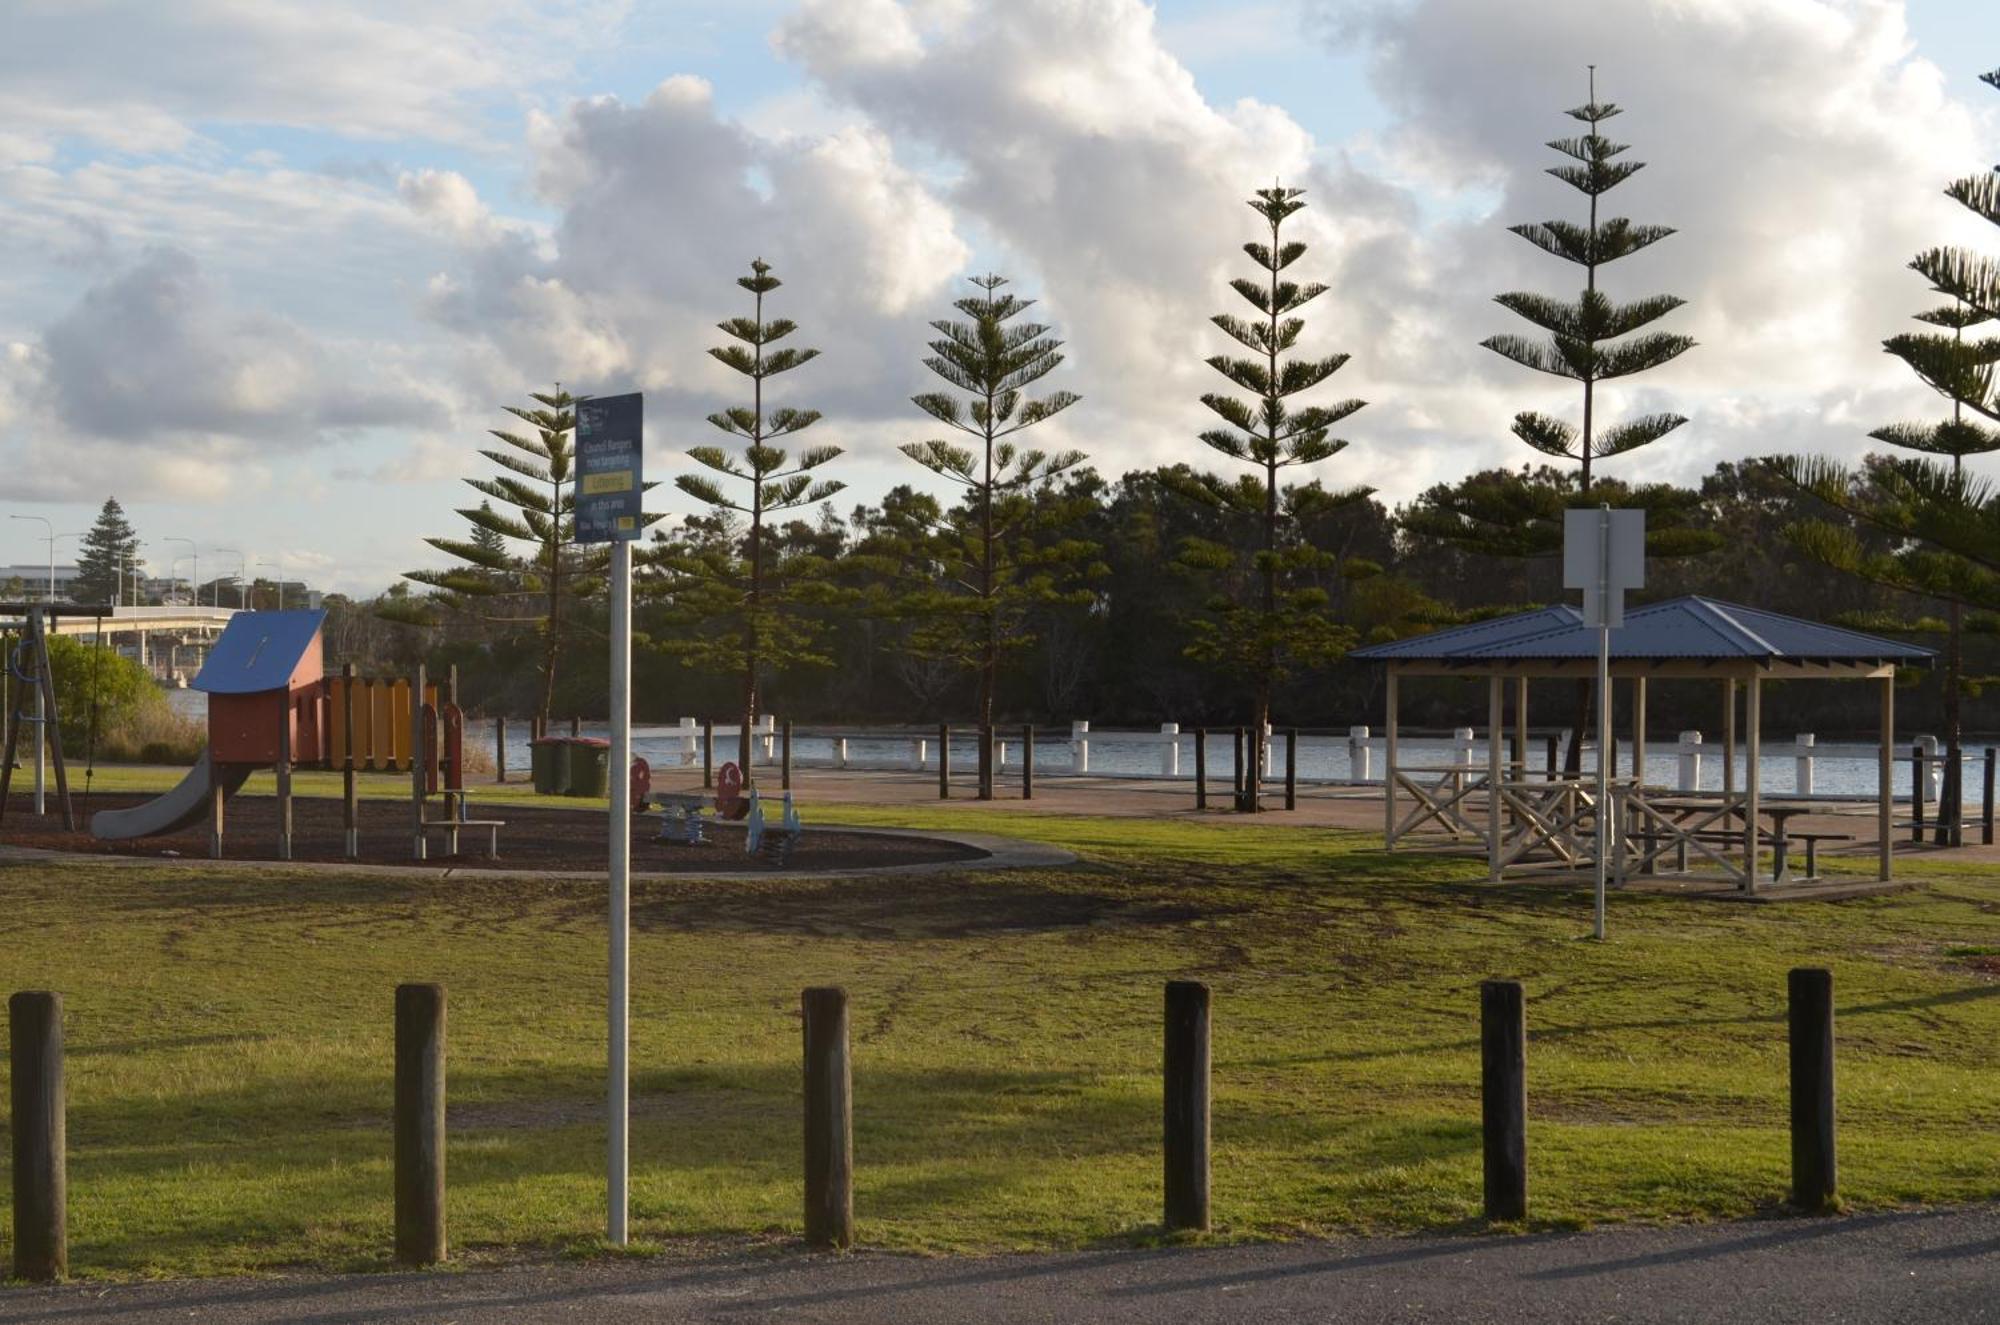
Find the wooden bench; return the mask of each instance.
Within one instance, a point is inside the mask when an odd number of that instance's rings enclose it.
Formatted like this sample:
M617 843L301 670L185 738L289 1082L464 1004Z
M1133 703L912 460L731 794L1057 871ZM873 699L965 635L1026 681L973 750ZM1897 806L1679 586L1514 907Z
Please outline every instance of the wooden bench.
M1788 860L1788 847L1791 840L1799 840L1805 843L1805 880L1818 878L1817 858L1818 844L1823 841L1847 842L1855 840L1853 834L1817 832L1795 832L1778 837L1774 844L1774 881L1784 881L1789 877Z

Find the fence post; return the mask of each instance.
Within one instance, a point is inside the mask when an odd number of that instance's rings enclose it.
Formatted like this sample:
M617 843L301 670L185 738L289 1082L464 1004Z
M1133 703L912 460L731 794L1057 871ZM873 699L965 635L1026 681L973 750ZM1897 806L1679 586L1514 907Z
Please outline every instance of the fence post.
M354 694L358 682L356 665L349 663L343 665L342 699L344 748L343 771L343 817L345 857L350 860L358 860L358 805L356 779L356 728Z
M806 1242L815 1247L849 1248L853 1242L851 1073L849 1051L847 993L840 987L815 987L803 991L805 1188L804 1215Z
M938 793L941 800L950 798L950 729L948 723L940 723L938 730Z
M573 716L570 722L570 735L573 737L580 737L582 733L582 724L580 716Z
M1289 811L1296 810L1296 789L1298 730L1293 728L1286 731L1285 788L1285 808Z
M702 755L703 777L702 785L705 790L714 786L714 724L712 719L705 719L702 724Z
M1991 846L1995 840L1995 811L1994 802L1996 774L1996 748L1990 745L1985 750L1983 773L1982 826L1982 844Z
M1790 1063L1790 1100L1793 1203L1803 1209L1821 1211L1833 1209L1837 1200L1834 1097L1834 1014L1831 971L1819 968L1794 968L1788 974L1788 1007Z
M1089 773L1089 739L1090 723L1086 720L1073 720L1071 726L1072 762L1072 773L1080 775Z
M1485 1219L1492 1222L1520 1221L1527 1217L1525 1053L1525 1012L1523 988L1518 981L1489 980L1481 983L1482 1109Z
M503 715L496 717L495 728L496 784L504 784L507 779L506 752L506 719Z
M1814 794L1815 777L1814 756L1812 752L1816 745L1816 736L1812 733L1799 733L1796 737L1796 744L1800 752L1795 759L1795 793L1802 796Z
M1159 730L1163 738L1161 742L1161 775L1168 777L1178 776L1179 771L1179 736L1180 728L1178 723L1162 723Z
M1204 983L1178 980L1166 984L1164 1074L1164 1225L1167 1230L1208 1230L1210 1223L1210 990Z
M284 701L284 713L280 724L278 757L275 768L276 802L278 817L278 856L281 861L290 861L293 857L293 826L292 781L294 750L293 733L297 713L288 695Z
M1546 773L1548 781L1553 781L1557 778L1559 763L1559 747L1560 737L1555 734L1551 734L1546 737Z
M1196 810L1203 810L1207 808L1206 762L1207 728L1198 727L1195 732L1195 776Z
M1911 748L1912 788L1913 817L1912 822L1912 841L1919 844L1923 843L1925 815L1924 811L1927 776L1925 765L1925 752L1921 743L1914 743Z
M1371 750L1368 744L1371 729L1367 726L1351 726L1349 733L1350 782L1366 782L1372 780Z
M14 1276L25 1281L54 1281L67 1273L66 1202L66 1119L61 994L29 990L12 994L9 1004L13 1202Z
M1232 783L1233 795L1238 806L1242 805L1245 783L1245 747L1247 736L1247 728L1239 726L1234 729L1234 742L1232 772Z
M443 1261L446 1256L445 1207L446 1171L446 997L443 985L409 983L396 986L395 1000L394 1166L395 1200L395 1252L398 1263L422 1266Z
M792 720L788 717L781 724L780 750L781 756L781 790L790 790L792 786L793 730Z
M1022 784L1024 800L1032 800L1034 783L1034 726L1030 723L1022 726Z

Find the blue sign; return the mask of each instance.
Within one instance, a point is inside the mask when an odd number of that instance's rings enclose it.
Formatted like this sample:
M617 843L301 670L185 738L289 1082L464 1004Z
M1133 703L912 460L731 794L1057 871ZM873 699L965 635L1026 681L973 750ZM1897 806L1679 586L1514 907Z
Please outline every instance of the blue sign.
M574 504L575 538L580 544L638 540L643 530L643 394L631 394L582 400L577 403Z

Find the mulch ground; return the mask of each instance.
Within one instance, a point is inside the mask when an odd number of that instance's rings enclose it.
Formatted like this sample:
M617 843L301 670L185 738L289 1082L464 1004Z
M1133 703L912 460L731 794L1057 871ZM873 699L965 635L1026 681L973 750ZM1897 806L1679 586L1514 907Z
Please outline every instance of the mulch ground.
M607 815L599 810L559 809L481 802L473 796L469 818L503 820L497 860L485 857L487 829L462 831L458 856L444 854L442 833L431 833L428 864L470 868L600 870L607 866ZM31 797L12 795L4 822L0 824L0 844L93 854L144 857L206 857L206 824L174 834L120 842L100 842L88 834L89 815L99 810L128 808L151 798L135 795L75 796L77 832L64 833L52 796L46 820L33 816ZM786 867L791 870L866 870L894 866L975 860L989 854L976 848L934 838L879 835L813 827L809 822ZM651 813L634 818L631 859L635 873L771 872L779 868L773 859L746 855L742 825L709 823L711 842L695 846L656 843L660 817ZM407 803L364 799L358 805L361 863L412 865L412 811ZM231 796L226 806L224 857L243 860L276 860L277 809L275 796ZM344 860L342 806L337 799L296 797L293 803L293 860L335 862ZM442 801L431 802L431 815L442 816Z

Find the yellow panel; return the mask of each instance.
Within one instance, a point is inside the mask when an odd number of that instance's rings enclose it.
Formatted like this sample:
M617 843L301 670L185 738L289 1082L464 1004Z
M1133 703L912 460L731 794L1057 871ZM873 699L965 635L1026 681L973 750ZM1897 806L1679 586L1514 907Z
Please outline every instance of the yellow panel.
M368 684L370 727L370 735L367 753L367 766L374 770L386 769L389 765L391 747L390 738L393 697L387 684L378 680L371 680Z

